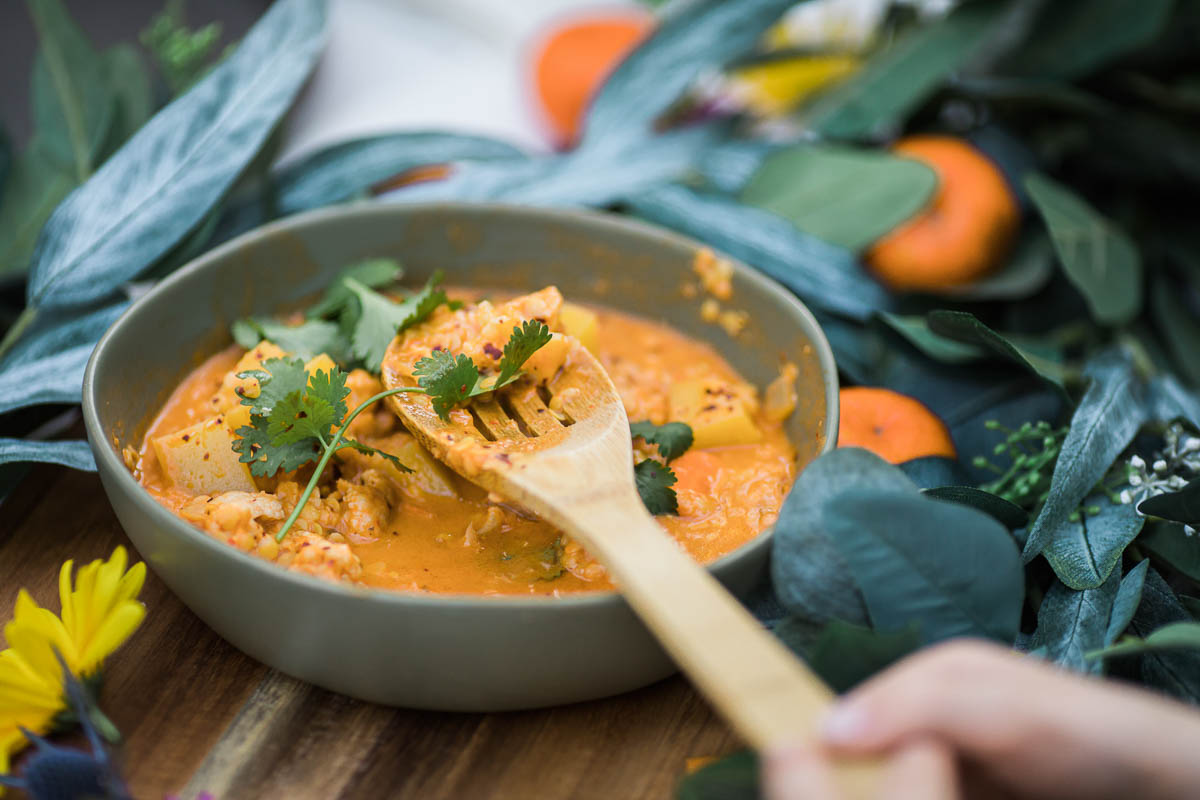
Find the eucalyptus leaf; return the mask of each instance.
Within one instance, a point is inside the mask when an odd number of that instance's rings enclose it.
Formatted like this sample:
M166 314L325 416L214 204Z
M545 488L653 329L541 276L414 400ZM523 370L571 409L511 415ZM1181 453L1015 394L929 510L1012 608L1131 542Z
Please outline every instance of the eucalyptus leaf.
M963 3L942 19L908 33L868 62L858 73L823 95L801 113L801 121L823 136L836 139L860 139L873 136L898 125L908 114L926 100L947 77L974 55L994 33L1008 9L1004 3Z
M1143 559L1122 578L1115 598L1109 623L1104 638L1104 646L1112 645L1128 628L1140 603L1146 577L1150 563L1149 559Z
M834 620L824 628L808 655L809 666L836 692L845 692L918 649L921 642L917 627L913 626L891 633L875 631L869 628Z
M60 0L26 0L38 34L39 50L33 65L31 81L32 113L36 133L41 138L46 154L57 167L72 171L78 183L86 180L94 171L97 156L109 130L115 107L115 99L107 82L104 62L83 33L70 17Z
M30 307L48 308L82 304L100 298L153 263L200 222L257 152L290 105L315 63L325 37L325 3L321 0L279 0L248 33L235 53L186 93L158 113L85 183L61 204L44 227L35 252L27 296Z
M760 796L758 785L760 768L757 755L751 751L742 751L720 759L683 778L677 787L676 800L759 800Z
M771 25L794 4L794 0L741 0L731 3L721 0L686 0L672 6L650 37L626 57L607 79L592 101L585 120L580 150L619 152L630 151L650 137L656 120L675 103L700 75L752 50Z
M74 404L80 402L85 368L95 344L88 343L66 349L40 358L27 360L6 369L0 373L0 413L23 407L48 404Z
M957 460L941 456L928 456L907 461L898 465L902 472L918 487L923 491L939 487L943 487L970 482L966 472Z
M774 528L771 573L776 593L784 606L804 619L820 622L838 619L851 623L868 624L869 618L865 604L855 579L825 525L822 515L823 506L848 488L878 488L916 493L916 488L899 469L867 451L856 448L838 448L807 465L785 500Z
M1200 429L1200 398L1193 392L1184 387L1173 374L1156 375L1149 381L1146 392L1150 419L1159 422L1166 423L1179 419L1187 421L1195 428Z
M1004 59L1001 68L1008 75L1067 80L1083 77L1118 57L1150 43L1162 32L1170 16L1175 0L1090 0L1085 3L1057 2L1043 3L1034 25L1034 33Z
M1147 684L1194 703L1200 701L1200 652L1185 650L1181 651L1152 651L1144 653L1141 658L1141 673L1143 681ZM1145 580L1141 602L1130 626L1131 635L1147 640L1155 631L1173 623L1193 621L1165 580L1155 570L1150 569Z
M1016 547L1007 530L992 517L970 507L928 499L916 493L891 490L848 488L821 506L821 520L854 577L865 600L875 628L893 633L915 623L925 644L960 636L983 636L1012 644L1018 632L1024 596L1024 577Z
M1111 618L1113 607L1121 582L1120 572L1114 572L1099 587L1081 591L1072 589L1056 580L1046 594L1038 611L1037 628L1030 645L1033 649L1044 648L1045 659L1073 670L1084 672L1099 672L1099 663L1090 663L1085 655L1103 646Z
M27 462L53 463L84 471L94 472L96 468L94 458L90 447L86 441L80 440L52 441L32 441L20 439L0 438L0 464Z
M780 143L758 139L735 139L712 146L706 151L695 168L712 189L730 194L738 194L758 171L765 158L787 147Z
M977 281L962 286L941 288L938 293L945 297L961 301L985 301L1018 300L1029 297L1044 288L1054 274L1055 258L1053 247L1048 237L1039 230L1022 236L1018 241L1012 253L1001 268Z
M1157 629L1144 639L1128 637L1116 644L1088 653L1088 658L1099 659L1172 650L1200 650L1200 622L1175 622Z
M1044 358L1022 350L984 324L971 313L946 310L934 310L925 317L930 333L964 345L970 345L982 349L1038 376L1061 389L1062 385L1061 366Z
M895 304L888 293L867 275L848 252L802 233L786 221L774 215L716 195L697 193L675 184L654 189L628 199L627 203L636 215L702 240L714 248L757 268L787 286L813 305L862 320L879 310L890 309Z
M994 518L1010 530L1014 530L1025 527L1029 520L1027 511L1009 501L983 490L969 486L942 486L924 489L922 493L934 499L965 505L983 512Z
M370 137L334 144L285 166L272 175L280 214L288 214L348 200L366 191L373 185L416 167L470 160L521 159L525 157L521 151L506 143L483 137L446 133L405 132Z
M977 345L954 340L931 330L926 318L919 316L905 316L886 312L882 312L876 316L882 322L898 333L911 344L926 355L938 361L949 364L961 364L981 360L985 355L985 351Z
M1128 235L1071 190L1041 174L1031 173L1024 178L1023 185L1046 224L1059 258L1068 277L1084 297L1095 319L1102 324L1117 325L1129 322L1142 308L1142 265L1140 253Z
M1200 582L1200 534L1187 535L1181 525L1160 523L1149 526L1146 532L1138 539L1138 543L1173 568L1194 581Z
M1071 526L1070 518L1119 455L1131 442L1146 418L1148 409L1143 399L1143 389L1129 362L1122 354L1106 352L1090 361L1086 372L1092 380L1074 413L1054 469L1048 498L1034 523L1024 549L1023 557L1027 562L1053 544L1056 561L1063 565L1097 564L1097 574L1103 571L1090 552L1086 552L1090 539ZM1093 581L1082 580L1073 567L1066 575L1060 574L1065 583L1082 586Z
M4 373L16 366L48 358L83 345L94 346L108 328L128 307L130 303L122 301L117 303L76 313L47 314L37 319L33 324L0 361L0 381Z
M42 141L35 137L15 160L0 203L0 274L23 272L28 268L39 232L56 207L76 186L73 170L57 167L45 153Z
M741 193L741 201L775 213L791 222L802 231L852 251L860 251L925 208L938 184L937 176L929 167L915 160L894 156L883 151L824 145L802 144L773 154L765 160Z
M1068 518L1058 530L1054 532L1042 552L1063 582L1074 589L1089 589L1101 586L1119 563L1124 550L1139 534L1145 521L1132 504L1113 504L1105 494L1095 494L1084 499L1083 510L1076 521ZM1100 512L1094 514L1089 512L1096 509Z
M1178 491L1166 493L1147 498L1138 504L1137 509L1140 513L1190 525L1200 525L1200 479L1195 479Z

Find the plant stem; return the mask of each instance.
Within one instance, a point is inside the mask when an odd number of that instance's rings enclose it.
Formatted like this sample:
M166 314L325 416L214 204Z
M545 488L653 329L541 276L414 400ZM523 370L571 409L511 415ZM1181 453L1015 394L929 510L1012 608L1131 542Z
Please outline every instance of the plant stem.
M28 328L36 318L38 310L35 306L27 306L13 323L0 341L0 358L3 358Z
M424 393L424 389L417 387L400 387L381 392L367 399L351 412L337 431L332 440L325 446L325 450L295 507L280 530L275 536L277 542L281 542L294 524L314 491L324 470L333 454L339 449L348 427L361 412L374 403L389 396L407 392Z

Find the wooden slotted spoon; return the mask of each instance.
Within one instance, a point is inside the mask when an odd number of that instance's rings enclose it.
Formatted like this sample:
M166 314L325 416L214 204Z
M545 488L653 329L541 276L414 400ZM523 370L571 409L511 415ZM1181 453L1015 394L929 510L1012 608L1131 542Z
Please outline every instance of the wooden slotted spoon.
M630 430L624 406L606 370L586 349L574 341L566 365L552 384L554 412L548 406L549 392L522 381L496 399L453 411L449 423L439 418L425 395L404 393L387 398L408 428L438 458L471 481L516 502L580 541L608 570L629 603L685 673L747 743L759 750L778 744L816 741L816 725L834 697L830 689L766 630L710 574L688 556L644 508L635 485ZM873 783L871 766L863 762L837 764L838 778L848 796L862 797ZM382 379L388 389L414 384L411 375L403 374L394 356L397 340L383 362Z

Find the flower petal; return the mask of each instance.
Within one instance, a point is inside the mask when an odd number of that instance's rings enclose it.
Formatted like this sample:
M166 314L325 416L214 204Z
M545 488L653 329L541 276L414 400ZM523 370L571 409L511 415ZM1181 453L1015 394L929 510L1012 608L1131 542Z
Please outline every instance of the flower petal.
M130 600L122 603L106 617L81 655L80 664L80 672L84 675L91 675L110 654L120 647L139 625L145 616L147 608L139 602Z

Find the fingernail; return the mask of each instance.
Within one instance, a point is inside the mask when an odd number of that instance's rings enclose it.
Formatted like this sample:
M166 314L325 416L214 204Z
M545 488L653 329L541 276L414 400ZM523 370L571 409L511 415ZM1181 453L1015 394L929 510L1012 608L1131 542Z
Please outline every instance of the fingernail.
M830 744L839 745L851 744L861 739L867 731L869 724L868 716L865 709L856 703L843 701L836 704L829 710L821 724L820 733L824 741Z

